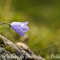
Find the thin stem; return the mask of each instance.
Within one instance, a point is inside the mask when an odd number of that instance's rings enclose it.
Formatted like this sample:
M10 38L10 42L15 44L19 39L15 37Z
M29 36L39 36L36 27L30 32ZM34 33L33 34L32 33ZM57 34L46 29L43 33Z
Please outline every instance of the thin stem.
M6 24L10 26L10 23L7 23L4 22L0 23L0 25L2 25Z

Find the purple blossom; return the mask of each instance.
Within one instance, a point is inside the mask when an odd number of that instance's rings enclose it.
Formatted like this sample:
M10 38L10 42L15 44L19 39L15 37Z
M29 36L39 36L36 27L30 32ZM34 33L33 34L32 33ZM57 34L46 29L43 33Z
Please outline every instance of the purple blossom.
M19 34L19 35L24 36L24 31L25 33L28 29L28 25L27 27L28 22L12 22L10 25L13 30Z

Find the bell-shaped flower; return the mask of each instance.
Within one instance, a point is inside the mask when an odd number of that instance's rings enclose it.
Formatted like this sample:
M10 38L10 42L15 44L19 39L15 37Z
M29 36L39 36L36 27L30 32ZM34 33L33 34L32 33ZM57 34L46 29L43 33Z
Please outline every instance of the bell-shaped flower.
M27 25L29 23L27 22L12 22L10 25L13 30L19 34L19 35L24 36L24 32L25 32L29 29Z

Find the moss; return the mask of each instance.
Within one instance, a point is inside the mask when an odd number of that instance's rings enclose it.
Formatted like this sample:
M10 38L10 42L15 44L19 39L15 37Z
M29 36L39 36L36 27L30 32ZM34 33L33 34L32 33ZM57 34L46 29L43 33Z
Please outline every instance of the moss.
M16 53L16 51L10 46L6 46L5 49L10 52L12 53Z
M0 38L0 47L3 47L8 51L12 53L16 53L16 52L11 46L7 46L4 41Z
M0 47L5 47L6 45L2 39L0 37Z
M5 45L4 41L0 38L0 44L4 44Z

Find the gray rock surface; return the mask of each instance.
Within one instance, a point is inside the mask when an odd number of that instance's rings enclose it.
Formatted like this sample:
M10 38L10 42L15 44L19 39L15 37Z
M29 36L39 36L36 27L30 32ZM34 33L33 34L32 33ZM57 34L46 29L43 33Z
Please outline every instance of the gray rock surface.
M15 53L11 53L8 51L4 49L6 48L1 47L0 48L0 60L21 60Z
M21 43L20 46L15 44L6 38L4 36L0 35L0 60L44 60L40 55L39 57L34 54L28 47L27 45ZM25 47L26 45L26 49ZM25 45L25 46L24 47L24 45ZM7 47L7 48L6 49L6 47ZM8 52L8 50L9 50L9 51ZM11 52L11 50L12 50L12 51Z

